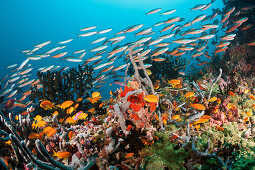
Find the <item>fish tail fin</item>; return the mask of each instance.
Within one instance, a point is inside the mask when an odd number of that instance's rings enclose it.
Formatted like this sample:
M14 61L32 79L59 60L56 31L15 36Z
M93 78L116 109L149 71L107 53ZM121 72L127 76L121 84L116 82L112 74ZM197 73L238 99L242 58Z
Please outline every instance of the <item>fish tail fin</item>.
M53 150L53 156L57 156L57 152L56 154L55 150Z

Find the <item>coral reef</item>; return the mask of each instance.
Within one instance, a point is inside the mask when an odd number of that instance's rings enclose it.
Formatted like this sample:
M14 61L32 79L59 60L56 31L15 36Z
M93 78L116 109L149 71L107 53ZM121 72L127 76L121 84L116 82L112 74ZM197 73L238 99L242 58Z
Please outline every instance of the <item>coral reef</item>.
M46 82L53 83L49 77L53 76L57 73L47 73L47 75L41 75L41 83L46 86L40 94L46 93L39 98L39 92L34 86L34 99L38 96L40 112L27 108L27 114L16 117L10 113L7 118L1 111L0 124L1 144L6 147L1 152L1 167L7 168L76 169L152 169L156 167L160 169L221 169L252 169L254 164L254 121L255 103L254 92L249 83L242 90L238 82L236 91L226 90L227 83L224 79L226 75L221 68L210 75L206 74L192 81L180 77L165 79L165 86L155 87L155 83L149 75L140 53L134 56L133 50L141 44L135 44L129 48L129 58L131 62L127 67L132 66L135 75L128 78L127 73L124 82L124 87L116 90L109 100L102 100L100 92L94 92L90 95L85 95L88 99L83 98L87 87L73 84L69 87L74 91L75 95L69 91L65 94L59 94L51 91ZM75 69L63 75L59 73L57 77L65 76L64 86L70 85L66 81L74 82L75 78L73 80L67 79L68 75L76 73ZM89 72L84 79L89 83L92 79ZM41 114L46 111L50 113L47 115ZM81 73L83 68L79 67Z

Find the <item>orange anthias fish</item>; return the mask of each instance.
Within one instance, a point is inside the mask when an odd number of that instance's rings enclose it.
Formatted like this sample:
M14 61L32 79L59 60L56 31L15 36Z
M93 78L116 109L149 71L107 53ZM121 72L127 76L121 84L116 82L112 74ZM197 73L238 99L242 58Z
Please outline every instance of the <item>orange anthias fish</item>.
M96 103L100 100L101 96L93 98L88 97L87 100L89 100L92 104Z
M83 112L81 113L80 114L78 117L79 120L85 120L88 115L89 114L87 114Z
M236 96L235 95L232 91L229 91L228 94L232 96Z
M74 107L69 107L71 108L68 108L66 112L68 113L66 114L72 114L75 109Z
M205 116L202 116L199 120L194 123L194 124L205 123L205 122L209 121L209 120L211 117L207 115L203 115Z
M253 95L249 95L250 99L255 100L255 97Z
M93 114L95 112L95 108L92 108L87 111Z
M196 94L193 92L187 92L184 96L185 98L189 98L194 96Z
M135 153L128 153L125 157L125 159L131 158L134 154Z
M71 130L68 134L69 139L71 140L74 134L73 130L72 132Z
M171 120L175 120L181 117L180 116L180 115L175 115L171 117L173 119Z
M73 155L69 152L65 151L60 151L56 153L55 151L53 156L55 156L60 159L68 158Z
M35 124L35 128L40 127L44 127L47 123L48 122L42 120L40 121Z
M249 120L249 117L247 117L243 119L245 122Z
M53 128L49 126L47 127L45 127L43 131L45 133L49 133Z
M104 107L104 103L101 103L99 106L100 109L103 105Z
M38 122L41 120L42 120L42 116L38 115L33 119Z
M28 138L29 139L38 139L39 137L39 135L35 133L31 133Z
M223 131L224 131L224 128L219 126L216 126L218 130Z
M217 100L219 98L215 97L211 97L213 98L209 99L209 102L213 102Z
M42 131L46 134L47 134L48 137L52 137L55 133L56 135L57 129L53 128L48 126L49 127L44 128L44 131Z
M190 104L191 107L195 109L201 110L205 110L206 109L204 105L200 104Z
M65 109L69 107L73 104L73 101L66 101L62 103L60 107L63 109Z
M149 102L153 102L156 103L159 101L158 97L154 95L147 95L144 99Z
M77 103L76 105L75 103L74 110L78 108L79 104Z
M154 87L155 90L159 89L159 85L155 84Z
M5 142L5 144L10 145L11 143L11 141L9 140Z
M75 124L76 121L71 117L68 117L66 120L67 123L71 124Z
M53 103L52 103L48 100L43 100L45 101L41 102L40 107L44 108L43 109L47 110L51 109L55 107Z
M49 137L51 137L56 134L57 130L57 129L52 128L52 130L46 135Z
M79 98L75 101L77 102L81 102L83 99L84 98Z
M93 92L92 94L92 98L95 98L100 96L100 92Z
M252 110L250 109L247 113L246 111L246 115L250 117L252 116Z
M176 86L180 85L181 83L181 81L177 79L171 79L173 80L169 80L168 83L172 85L173 87Z

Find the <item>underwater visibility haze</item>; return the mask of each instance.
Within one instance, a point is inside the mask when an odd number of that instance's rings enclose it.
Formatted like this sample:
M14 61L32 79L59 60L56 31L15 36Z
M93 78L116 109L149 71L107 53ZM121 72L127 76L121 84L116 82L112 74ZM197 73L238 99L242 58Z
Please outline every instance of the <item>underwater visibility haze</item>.
M1 53L0 94L0 168L8 169L120 169L255 169L255 164L255 76L255 26L255 2L251 0L201 0L197 1L185 0L70 0L2 1L0 3L0 49Z

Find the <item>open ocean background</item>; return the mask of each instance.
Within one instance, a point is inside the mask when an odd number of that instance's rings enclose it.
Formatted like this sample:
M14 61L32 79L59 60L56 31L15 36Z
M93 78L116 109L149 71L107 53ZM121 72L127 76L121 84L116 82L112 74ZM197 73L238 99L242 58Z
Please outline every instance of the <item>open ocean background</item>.
M185 19L184 23L190 21L202 13L200 10L190 12L190 8L201 3L210 3L210 0L123 0L0 0L0 51L1 55L0 60L0 67L1 69L0 78L2 78L7 74L11 75L10 70L5 67L17 63L18 65L27 58L21 51L33 49L34 46L42 42L51 40L52 42L49 46L45 47L45 51L57 46L57 43L74 37L75 40L67 44L67 47L63 51L75 51L81 49L88 51L98 45L90 45L90 42L100 37L107 36L107 38L113 37L115 33L135 24L144 24L143 28L149 27L158 22L175 16L179 16ZM49 57L34 61L29 61L33 68L33 78L36 78L36 73L38 68L51 65L55 65L74 67L79 63L74 63L62 61ZM104 35L97 35L89 37L81 37L77 38L80 29L90 26L97 26L96 31L112 28L112 31ZM156 8L162 8L161 12L170 9L177 9L175 13L168 16L161 16L157 14L146 16L145 13ZM203 14L211 14L213 9L218 8L222 9L223 5L221 0L217 0L210 8L204 11ZM100 90L104 99L109 97L109 80ZM136 40L129 37L135 36L128 36L121 44ZM87 53L83 59L85 60L92 56ZM113 85L110 89L115 89L121 86L117 85ZM215 19L220 19L220 16L217 16ZM202 23L196 23L198 26ZM156 31L161 30L158 27Z

